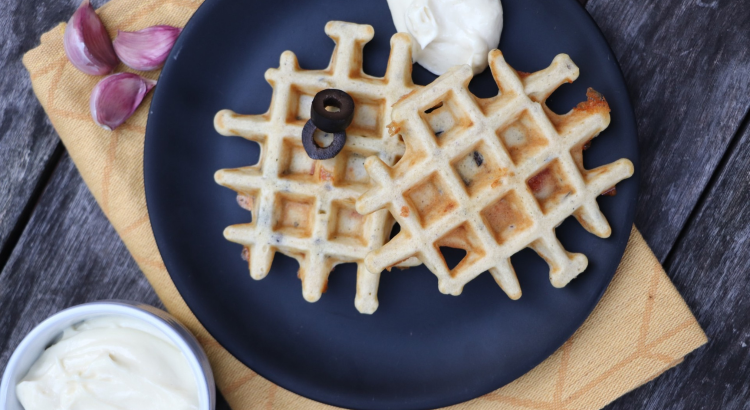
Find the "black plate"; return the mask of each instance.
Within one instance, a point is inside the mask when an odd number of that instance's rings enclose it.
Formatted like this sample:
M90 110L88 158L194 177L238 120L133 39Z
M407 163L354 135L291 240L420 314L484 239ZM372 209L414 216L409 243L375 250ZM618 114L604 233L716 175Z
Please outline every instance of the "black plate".
M261 1L207 0L187 25L164 68L152 104L145 145L145 181L149 213L160 252L177 288L198 319L227 350L257 373L285 388L312 399L344 407L390 409L439 407L475 398L516 379L552 354L585 320L607 287L622 256L633 220L637 187L637 176L617 185L617 196L598 199L614 231L610 239L601 239L584 231L571 217L556 231L566 249L587 254L590 267L563 290L549 284L547 265L529 249L512 257L524 295L519 301L510 301L487 272L468 284L459 298L438 293L436 278L423 267L383 274L379 291L380 307L373 316L359 314L354 306L355 266L342 265L332 274L327 293L314 305L303 300L295 261L277 253L271 273L261 281L251 280L239 246L226 241L221 234L226 225L249 222L250 215L236 204L234 192L214 184L213 173L220 168L247 166L258 160L257 144L238 138L219 137L211 123L217 110L228 108L241 113L265 113L272 92L263 75L266 68L277 67L280 54L287 49L295 51L303 68L325 68L334 44L324 33L324 23L332 19L372 24L376 37L365 49L365 71L383 76L389 51L389 38L395 31L385 0ZM637 164L636 126L622 74L604 38L590 17L574 0L504 0L505 22L500 48L514 68L528 72L545 68L557 53L568 53L581 69L581 76L573 85L565 85L550 99L550 107L562 113L584 99L587 86L604 93L612 108L612 123L585 154L588 168L626 157ZM497 90L487 71L472 82L472 90L481 96L492 96ZM435 77L416 65L414 75L416 82L427 84Z

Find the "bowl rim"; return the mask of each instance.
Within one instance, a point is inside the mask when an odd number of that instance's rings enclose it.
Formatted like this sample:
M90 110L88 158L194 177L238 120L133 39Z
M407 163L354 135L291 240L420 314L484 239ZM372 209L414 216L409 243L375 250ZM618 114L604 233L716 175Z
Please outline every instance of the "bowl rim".
M102 300L77 305L64 309L50 316L35 326L22 340L14 350L4 370L0 384L0 407L5 407L10 399L10 389L15 389L15 384L11 379L20 365L21 360L26 356L31 345L52 328L56 328L62 323L69 323L64 326L60 327L60 331L69 326L70 320L81 321L96 317L109 315L124 316L140 320L153 326L160 331L172 341L186 358L196 379L196 384L198 388L199 408L203 410L214 410L216 398L214 376L207 356L195 336L181 323L174 317L165 311L143 303L124 300ZM29 369L24 369L24 375Z

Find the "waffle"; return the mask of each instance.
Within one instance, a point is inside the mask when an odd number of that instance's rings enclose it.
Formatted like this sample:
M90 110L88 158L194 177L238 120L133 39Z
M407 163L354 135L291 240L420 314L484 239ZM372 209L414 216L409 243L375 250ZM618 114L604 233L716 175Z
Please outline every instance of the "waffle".
M238 192L238 203L253 214L253 222L227 227L223 233L228 240L244 245L243 256L247 259L251 277L259 280L268 275L276 251L295 258L299 264L298 277L302 280L303 297L310 302L317 301L326 288L329 274L337 264L354 262L358 265L355 305L361 313L373 313L378 307L377 292L380 274L368 272L363 263L365 255L381 246L388 240L394 220L386 210L363 216L355 211L355 199L370 187L369 177L364 169L365 158L373 156L392 166L404 153L404 144L386 129L392 105L400 98L418 87L412 83L411 39L407 34L395 34L391 40L391 51L385 78L375 78L364 73L362 67L363 47L373 38L374 30L368 25L331 21L325 27L325 32L336 44L329 66L324 70L301 70L295 54L288 50L281 55L279 69L268 69L264 76L274 89L269 111L261 115L239 115L226 109L215 115L215 128L220 134L239 136L261 144L261 155L258 164L244 168L219 170L215 175L216 182ZM333 159L314 161L304 151L300 136L304 125L309 118L311 101L317 92L329 88L341 89L351 95L355 103L354 120L347 130L347 141L342 151ZM399 266L408 266L419 262L413 258ZM317 135L322 143L332 135Z
M561 288L588 267L585 255L566 252L556 237L554 229L572 214L588 232L606 238L612 233L609 224L597 205L596 198L633 174L633 164L625 158L589 171L583 168L582 153L585 145L610 123L609 107L601 95L589 88L587 100L565 115L557 115L546 107L545 100L560 84L577 79L578 69L566 54L558 55L547 69L532 74L518 73L507 64L499 49L489 53L491 71L500 90L499 95L490 99L477 99L467 89L473 73L469 66L454 67L431 84L399 101L392 110L391 133L403 137L407 147L403 157L393 168L375 157L369 157L364 165L375 186L357 199L356 210L363 215L388 209L401 226L401 232L382 247L371 251L364 260L369 271L378 272L415 255L437 276L439 291L458 296L466 283L488 270L510 299L520 298L521 290L509 257L527 247L533 248L549 265L551 284ZM441 247L464 249L466 256L451 270L440 252Z

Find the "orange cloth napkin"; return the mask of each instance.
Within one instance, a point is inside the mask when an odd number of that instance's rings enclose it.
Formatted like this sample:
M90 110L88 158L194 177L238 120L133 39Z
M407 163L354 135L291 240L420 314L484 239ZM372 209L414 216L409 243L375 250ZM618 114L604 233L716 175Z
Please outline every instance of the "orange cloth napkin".
M637 230L633 229L624 257L611 284L595 310L579 330L555 353L527 374L497 391L453 407L457 409L598 409L682 361L684 356L707 341L706 336ZM143 174L144 135L150 95L128 122L113 132L105 131L94 124L89 113L89 94L99 78L81 73L67 61L63 48L64 23L42 36L40 45L26 54L23 61L30 74L34 90L93 195L169 311L187 325L198 338L210 358L219 388L234 410L266 408L291 409L320 409L330 407L309 400L278 387L258 375L235 359L212 338L193 315L173 284L157 249L146 208ZM136 30L158 24L183 26L200 4L202 0L112 0L100 9L99 13L113 38L117 30ZM159 72L140 73L155 80Z

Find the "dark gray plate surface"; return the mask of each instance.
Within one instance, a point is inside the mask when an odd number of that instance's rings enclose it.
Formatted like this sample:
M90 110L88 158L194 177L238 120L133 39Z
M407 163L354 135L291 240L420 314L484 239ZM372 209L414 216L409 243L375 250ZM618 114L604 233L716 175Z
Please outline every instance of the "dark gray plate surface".
M599 204L614 230L611 237L603 240L585 232L571 217L556 230L567 250L587 254L589 269L564 289L555 289L549 283L547 265L529 249L512 257L524 294L519 301L510 301L487 272L468 284L459 298L438 293L436 278L423 267L383 273L379 293L380 307L373 316L360 315L354 307L355 265L339 266L331 275L328 291L315 305L303 301L296 261L277 254L271 273L261 281L252 281L240 256L241 246L225 241L221 233L227 225L249 222L250 214L237 206L234 193L213 183L215 170L253 164L258 156L257 144L238 138L222 138L213 130L213 115L223 108L255 115L267 111L272 91L262 75L268 67L277 67L280 54L287 49L295 51L303 68L324 68L328 63L334 44L322 31L327 20L342 20L373 25L376 37L365 49L365 72L383 76L394 29L386 0L262 1L207 0L187 25L161 75L152 106L147 129L144 165L148 207L157 243L174 283L199 320L226 349L259 374L287 389L312 399L344 407L389 409L438 407L468 400L498 388L522 375L554 352L586 319L610 282L623 253L633 223L638 175L618 185L616 197L600 197ZM532 72L546 67L557 53L568 53L582 71L576 83L563 86L548 102L557 112L565 112L584 99L587 86L604 93L612 109L612 123L585 154L586 167L593 167L625 157L637 164L636 130L632 110L618 64L594 22L574 0L504 0L505 25L500 46L510 64L520 71ZM472 82L472 91L485 98L497 90L487 71ZM435 77L415 65L414 80L426 84Z

